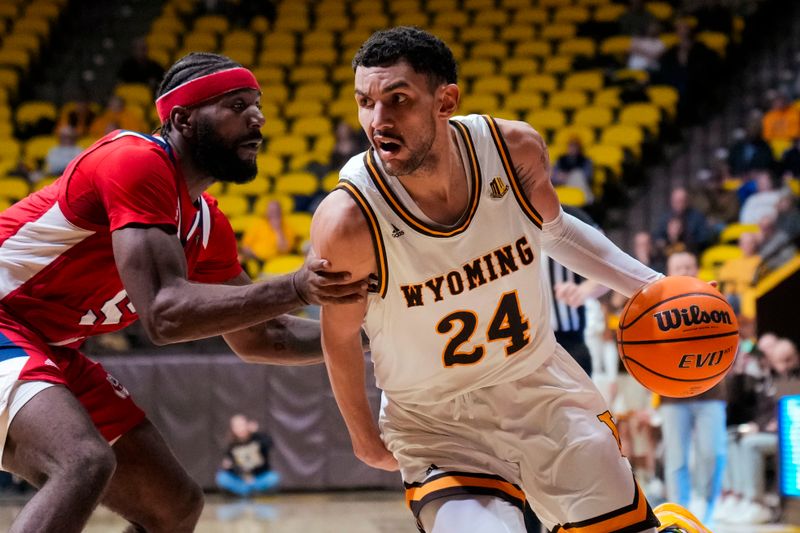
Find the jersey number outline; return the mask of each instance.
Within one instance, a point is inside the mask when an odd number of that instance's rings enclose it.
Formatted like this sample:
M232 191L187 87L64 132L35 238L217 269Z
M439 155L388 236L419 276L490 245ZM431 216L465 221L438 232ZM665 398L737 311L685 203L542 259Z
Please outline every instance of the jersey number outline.
M505 350L506 356L513 355L530 343L530 323L521 311L516 290L502 294L486 333L486 337L489 342L507 339ZM443 366L450 367L457 365L471 365L479 362L485 356L485 347L481 344L476 344L470 352L460 351L462 345L468 343L477 329L478 319L477 315L474 311L460 310L449 314L440 320L436 327L437 332L441 334L448 334L453 330L455 321L461 322L461 329L450 338L443 352Z
M120 323L126 312L132 313L136 312L124 288L104 303L99 312L103 319L100 325L115 325ZM85 326L91 326L95 325L98 319L98 315L91 308L86 314L81 317L79 324Z

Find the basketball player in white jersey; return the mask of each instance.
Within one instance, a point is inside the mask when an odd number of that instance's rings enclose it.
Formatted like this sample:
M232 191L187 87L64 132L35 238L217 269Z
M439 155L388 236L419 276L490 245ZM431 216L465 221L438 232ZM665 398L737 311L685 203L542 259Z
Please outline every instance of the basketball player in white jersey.
M555 342L539 270L541 250L567 267L628 296L660 275L617 249L603 234L563 213L550 181L547 151L540 135L525 123L478 116L454 117L459 101L455 61L445 43L417 28L402 27L374 33L354 57L356 99L360 120L373 148L351 159L341 171L339 187L322 202L312 222L312 249L336 268L373 281L367 302L322 308L323 347L333 390L351 437L355 454L371 467L401 471L407 490L407 500L421 530L428 533L525 532L521 509L527 499L550 532L654 532L692 519L678 508L672 521L659 525L618 446L617 429L604 401L580 366ZM384 391L379 424L372 417L365 393L365 367L359 333L363 324L369 337L378 386ZM706 532L699 524L683 531Z

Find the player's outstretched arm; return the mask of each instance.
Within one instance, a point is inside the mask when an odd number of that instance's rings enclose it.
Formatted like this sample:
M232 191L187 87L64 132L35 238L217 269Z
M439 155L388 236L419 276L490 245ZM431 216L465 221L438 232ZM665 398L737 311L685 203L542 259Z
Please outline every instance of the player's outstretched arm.
M356 456L370 466L387 470L397 470L397 463L385 447L366 396L365 369L361 338L361 328L365 316L367 303L364 299L353 303L334 306L323 304L321 317L323 353L335 398L348 429ZM330 194L321 204L315 213L311 228L311 245L318 255L328 258L333 269L349 271L359 279L377 271L370 235L366 220L354 202L346 192L339 190Z
M550 179L550 166L545 141L528 123L497 119L498 125L505 138L522 187L530 202L542 217L542 246L552 258L573 271L629 297L643 285L662 276L621 250L599 231L563 211Z
M277 317L303 305L302 298L315 303L337 301L355 301L364 298L366 284L362 281L356 281L346 273L335 273L321 265L321 261L310 261L295 273L263 282L240 286L195 283L188 280L185 256L178 240L159 227L127 227L111 233L116 264L123 284L151 340L157 344L166 344L204 338L240 330ZM318 275L313 269L326 271L324 275Z

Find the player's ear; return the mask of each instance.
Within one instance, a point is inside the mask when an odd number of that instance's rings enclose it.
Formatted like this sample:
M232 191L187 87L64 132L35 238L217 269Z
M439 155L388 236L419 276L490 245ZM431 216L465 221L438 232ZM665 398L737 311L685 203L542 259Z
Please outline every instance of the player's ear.
M192 123L191 111L183 106L174 106L170 113L170 119L173 127L185 137L193 137L194 129Z
M440 99L441 104L439 113L448 117L453 116L457 111L460 98L460 90L457 84L447 84L440 87L441 94Z

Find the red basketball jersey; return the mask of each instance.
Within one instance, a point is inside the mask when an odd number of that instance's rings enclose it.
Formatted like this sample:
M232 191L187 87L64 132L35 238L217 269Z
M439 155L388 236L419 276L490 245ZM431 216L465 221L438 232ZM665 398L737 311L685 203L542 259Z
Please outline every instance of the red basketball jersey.
M0 213L0 304L22 324L37 332L51 345L77 345L89 336L121 329L137 319L136 313L125 292L117 270L112 249L111 232L130 226L158 226L175 235L183 247L188 265L189 279L200 282L223 282L240 274L235 236L228 221L218 209L215 198L205 194L195 201L190 198L184 179L169 146L161 138L125 131L115 131L102 138L76 158L57 181Z

